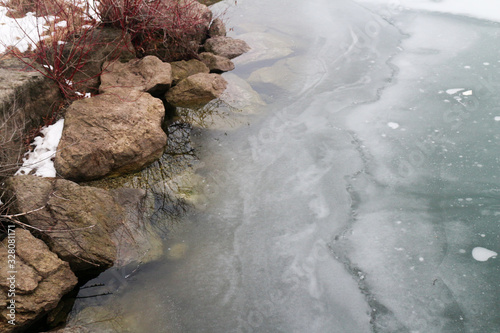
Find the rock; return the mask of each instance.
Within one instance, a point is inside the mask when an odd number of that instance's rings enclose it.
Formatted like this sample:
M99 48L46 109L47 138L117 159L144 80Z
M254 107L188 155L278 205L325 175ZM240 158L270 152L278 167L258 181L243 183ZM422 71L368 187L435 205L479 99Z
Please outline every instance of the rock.
M15 242L16 250L15 275L16 289L15 296L11 297L8 295L10 274L4 265L0 272L0 332L13 332L14 327L18 330L30 324L48 312L56 307L61 297L73 289L78 281L67 263L58 258L56 254L50 251L43 241L32 236L30 232L21 228L15 228ZM6 265L9 259L7 250L8 246L8 237L2 241L0 248L0 261ZM15 327L8 323L9 319L7 306L11 299L15 300Z
M248 43L252 50L237 58L237 64L247 64L253 62L278 59L286 57L292 54L295 47L295 41L285 36L279 36L264 32L250 32L238 36L242 38Z
M208 35L211 37L222 36L226 36L226 27L224 23L221 18L217 18L215 19L214 19L210 26L208 31Z
M134 59L125 64L118 61L104 63L103 67L103 71L101 75L101 84L99 88L99 93L105 93L117 88L129 88L147 92L155 96L163 95L168 89L172 82L172 73L170 64L162 62L160 59L154 56L147 56L141 59Z
M115 176L139 170L161 157L166 145L167 137L161 126L164 118L165 111L161 100L153 97L149 94L130 89L113 89L112 93L107 93L90 98L75 101L66 111L64 128L54 163L57 173L67 179L78 181L91 180L109 176Z
M209 74L201 73L199 74L192 75L181 81L175 86L168 91L165 97L168 102L176 106L186 107L199 105L203 105L220 96L227 86L227 83L224 78L217 74Z
M41 237L60 258L70 263L71 268L76 272L92 269L98 271L109 267L116 261L116 247L110 236L122 222L124 218L123 210L115 201L108 191L90 186L81 186L68 180L43 178L34 176L16 176L8 179L6 183L9 195L14 199L14 210L20 213L40 209L24 216L22 221L36 228L49 231L42 233Z
M23 142L27 133L33 129L42 125L42 119L49 116L53 106L63 100L58 87L53 81L43 76L43 74L34 70L16 58L6 59L0 61L0 122L1 126L0 133L0 165L5 166L15 165L19 162L19 158L25 151L25 146ZM8 176L16 171L14 168L6 168L4 167L0 177ZM24 59L29 62L33 60Z
M205 51L213 53L227 58L232 59L250 50L250 48L246 42L242 40L236 39L229 37L218 36L207 39L204 45Z
M208 6L212 5L221 1L222 0L199 0L197 1L203 4Z
M304 56L299 56L295 57L287 58L278 61L269 67L262 67L251 73L247 80L251 85L255 87L260 84L265 84L268 88L273 85L279 88L290 92L301 91L310 87L321 80L324 74L324 70L322 68L322 63L316 59ZM303 65L307 63L307 67Z
M242 110L239 114L246 113L254 113L258 111L262 106L266 105L266 104L259 95L252 87L247 81L231 73L226 73L225 78L228 82L228 88L224 92L221 97L224 101L232 107L237 109Z
M209 68L210 72L214 73L218 73L227 72L233 70L235 67L233 62L227 58L220 56L208 52L204 52L199 55L200 60Z
M125 212L125 217L122 222L111 236L117 247L117 259L115 263L115 267L120 267L139 262L143 263L158 259L163 253L163 242L158 233L154 231L149 221L154 209L154 202L149 208L146 191L141 189L123 188L119 188L110 191L117 203L123 207Z
M86 92L97 93L99 84L99 77L101 73L104 62L109 61L127 61L136 57L134 49L129 35L123 33L122 29L118 29L107 27L106 28L96 29L89 36L87 40L82 41L78 39L74 42L69 41L64 48L64 57L78 60L82 56L84 60L82 62L72 64L73 67L78 67L78 70L70 69L67 71L68 75L75 74L71 79L76 90L80 92Z
M171 63L173 80L173 85L176 85L180 81L192 75L200 73L209 73L210 71L208 67L204 63L196 59L192 59L188 61L183 60L174 62Z

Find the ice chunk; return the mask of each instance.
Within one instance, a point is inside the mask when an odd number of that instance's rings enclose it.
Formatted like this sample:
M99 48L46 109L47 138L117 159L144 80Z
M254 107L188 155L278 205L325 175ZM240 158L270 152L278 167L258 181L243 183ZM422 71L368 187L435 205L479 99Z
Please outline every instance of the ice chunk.
M472 251L472 255L475 260L485 262L483 261L487 261L490 258L496 258L497 254L497 253L488 249L481 247L475 247Z
M447 89L446 92L447 94L452 95L457 93L463 90L466 90L463 88L454 88L452 89Z
M394 122L388 122L387 125L388 126L393 129L396 129L400 127L400 125L398 123Z

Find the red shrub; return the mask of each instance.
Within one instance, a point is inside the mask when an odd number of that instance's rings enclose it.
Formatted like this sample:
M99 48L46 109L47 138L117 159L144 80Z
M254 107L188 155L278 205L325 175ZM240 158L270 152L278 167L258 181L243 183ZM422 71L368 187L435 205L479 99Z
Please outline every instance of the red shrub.
M139 55L155 55L166 61L170 61L193 58L196 54L199 46L204 40L211 18L211 11L206 7L201 5L195 0L102 0L97 10L101 21L105 24L121 28L132 36L132 41Z

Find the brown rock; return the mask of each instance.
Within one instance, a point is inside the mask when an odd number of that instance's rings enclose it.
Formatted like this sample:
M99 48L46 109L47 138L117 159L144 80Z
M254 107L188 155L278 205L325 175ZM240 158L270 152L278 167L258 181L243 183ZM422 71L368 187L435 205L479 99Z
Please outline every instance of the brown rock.
M174 62L171 63L173 80L173 85L176 85L180 81L192 75L200 73L209 73L210 71L208 67L204 63L196 59L192 59L188 61L183 60Z
M162 62L160 59L154 56L147 56L141 59L134 59L126 63L122 63L118 61L104 63L103 68L103 72L101 75L101 84L99 88L99 93L105 93L117 88L129 88L147 92L153 95L161 95L165 93L172 83L172 73L170 64Z
M217 74L209 74L201 73L190 76L181 81L174 87L169 90L166 95L166 100L170 103L176 106L186 107L206 104L207 103L212 100L219 97L225 89L227 85L227 83L224 78Z
M68 75L75 75L71 78L74 83L75 89L80 92L88 92L97 93L99 84L99 77L101 73L104 62L117 60L126 61L135 58L135 52L128 34L124 34L122 29L107 28L95 29L84 43L78 39L74 42L68 42L64 48L64 57L73 59L75 60L65 60L70 66L77 67L79 70L69 69L67 71Z
M214 19L209 28L208 35L211 37L222 36L226 36L226 27L224 23L221 18L218 18Z
M16 176L8 179L6 183L9 194L15 201L14 208L16 212L25 212L43 208L24 216L24 222L36 228L43 230L51 230L41 235L52 251L62 259L70 263L71 267L74 271L82 271L90 269L101 270L111 266L116 259L116 246L113 242L110 235L120 226L124 218L123 210L106 190L87 186L81 186L65 179L53 179L30 176ZM52 267L41 254L20 248L18 253L29 260L36 261L35 269L42 277L53 274Z
M106 93L92 98L75 101L66 112L64 128L55 159L55 168L62 177L77 181L98 179L107 176L114 176L139 170L161 157L167 142L166 134L161 128L165 111L161 100L153 97L149 94L130 89L113 89L113 93Z
M227 72L233 70L235 67L233 62L227 58L220 56L208 52L204 52L199 55L200 60L209 68L210 72L214 73L218 73Z
M0 332L12 332L14 327L18 330L24 326L28 325L56 307L62 296L72 290L77 283L77 278L70 269L67 263L58 258L56 254L50 251L44 242L32 236L30 232L18 227L15 231L15 242L16 248L15 279L17 287L15 296L9 296L9 284L7 279L11 274L5 269L0 270ZM11 298L15 300L16 309L15 318L16 327L8 323L10 319L7 305ZM0 262L8 263L8 238L5 238L0 246ZM43 259L43 264L38 263L37 259ZM26 289L20 286L30 286ZM29 270L30 274L25 275Z
M218 36L207 39L204 45L205 51L213 53L227 58L232 59L250 50L250 48L246 42L242 40L236 39L229 37Z

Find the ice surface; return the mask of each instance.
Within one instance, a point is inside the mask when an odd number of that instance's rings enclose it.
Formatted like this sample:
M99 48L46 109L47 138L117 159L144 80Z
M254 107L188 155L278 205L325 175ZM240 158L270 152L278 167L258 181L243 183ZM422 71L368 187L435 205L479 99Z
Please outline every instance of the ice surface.
M225 133L215 130L200 131L202 167L196 172L205 177L206 203L202 212L194 212L183 221L184 230L170 237L187 241L190 250L184 261L157 265L135 279L134 292L120 296L120 307L135 301L150 309L148 294L136 292L147 285L156 300L159 294L174 304L179 331L240 332L454 332L494 332L499 331L498 297L500 293L497 260L480 265L469 253L478 244L493 250L498 245L499 225L498 133L497 122L497 76L488 76L498 70L497 25L460 16L429 13L434 7L444 11L452 2L403 1L408 7L429 6L424 12L395 7L390 2L370 1L370 10L349 1L289 1L285 7L282 1L241 0L227 12L239 18L233 34L259 32L255 37L275 34L280 40L294 41L293 53L280 52L267 59L263 51L230 74L249 81L252 94L258 92L264 102L247 126ZM143 329L163 326L149 317L146 310L138 315ZM461 9L448 7L450 13Z
M59 142L61 138L64 125L64 119L61 119L52 125L42 128L40 132L43 135L35 137L32 145L34 146L33 150L27 153L23 160L23 164L20 169L16 173L16 175L34 174L34 175L42 177L56 177L56 171L54 166L53 159L55 156Z

